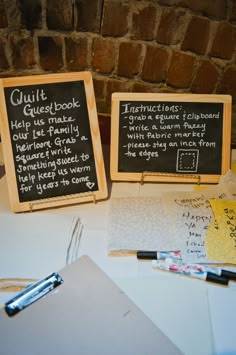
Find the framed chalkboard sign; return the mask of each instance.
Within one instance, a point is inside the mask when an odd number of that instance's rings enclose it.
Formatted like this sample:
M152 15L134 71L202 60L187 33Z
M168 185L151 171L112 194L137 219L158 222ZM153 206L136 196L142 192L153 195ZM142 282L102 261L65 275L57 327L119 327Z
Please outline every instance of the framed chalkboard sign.
M221 175L225 174L230 167L231 117L231 96L227 95L172 94L126 93L113 93L112 98L111 129L111 158L110 165L111 179L121 181L180 182L217 183Z
M79 203L102 199L107 197L107 187L97 114L91 72L74 72L72 73L65 73L0 79L0 113L1 133L7 180L11 207L13 211L18 212Z

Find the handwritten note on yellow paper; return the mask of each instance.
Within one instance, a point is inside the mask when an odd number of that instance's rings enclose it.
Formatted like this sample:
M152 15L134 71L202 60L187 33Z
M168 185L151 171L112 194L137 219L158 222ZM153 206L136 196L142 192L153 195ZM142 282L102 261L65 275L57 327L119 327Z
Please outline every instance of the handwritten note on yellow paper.
M208 258L213 260L220 261L226 263L232 263L236 264L236 201L220 200L209 200L214 214L215 220L210 225L206 234L205 239L207 254Z

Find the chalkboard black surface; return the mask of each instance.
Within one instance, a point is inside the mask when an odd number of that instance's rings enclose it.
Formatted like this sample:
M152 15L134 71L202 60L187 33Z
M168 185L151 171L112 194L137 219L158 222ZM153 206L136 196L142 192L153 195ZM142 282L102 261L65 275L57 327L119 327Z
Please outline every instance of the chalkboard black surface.
M111 176L113 180L181 181L188 182L198 181L203 182L217 182L220 176L229 169L230 159L230 136L231 114L231 97L226 95L156 94L132 94L114 93L112 99L111 152Z
M1 111L3 149L6 157L5 162L10 161L6 165L6 172L9 179L9 191L11 198L13 210L18 211L49 207L60 204L67 204L83 202L95 199L105 198L107 194L103 158L98 126L91 74L86 72L83 73L57 74L20 78L2 79L2 89L5 111ZM13 153L9 158L9 150Z

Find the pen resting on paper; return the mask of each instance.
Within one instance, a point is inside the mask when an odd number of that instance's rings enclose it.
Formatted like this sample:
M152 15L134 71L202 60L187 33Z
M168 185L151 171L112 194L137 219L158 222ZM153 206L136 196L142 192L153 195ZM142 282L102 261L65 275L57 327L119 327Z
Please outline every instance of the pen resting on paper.
M152 264L153 268L156 268L162 270L171 272L185 276L186 276L199 279L206 281L212 282L218 284L224 285L228 285L229 279L225 277L212 272L206 271L201 268L199 268L196 266L184 264L183 265L174 263L171 258L167 259L166 258L165 261L156 260L152 260Z

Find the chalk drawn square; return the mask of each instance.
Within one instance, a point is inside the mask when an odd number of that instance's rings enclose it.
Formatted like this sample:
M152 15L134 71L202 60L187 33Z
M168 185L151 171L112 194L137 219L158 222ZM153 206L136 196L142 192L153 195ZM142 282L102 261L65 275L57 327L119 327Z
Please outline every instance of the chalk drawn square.
M200 150L194 149L179 149L177 152L176 171L179 172L188 172L192 173L197 172L198 167L199 151Z

